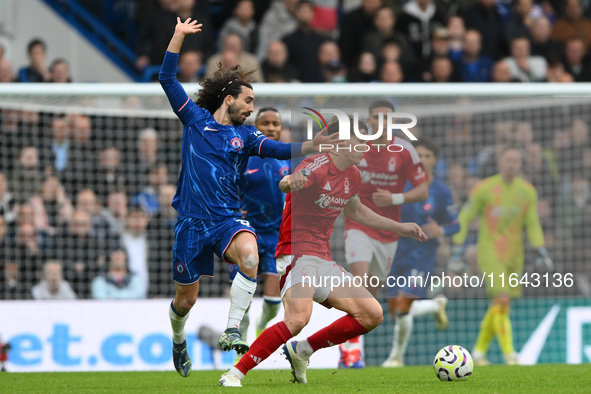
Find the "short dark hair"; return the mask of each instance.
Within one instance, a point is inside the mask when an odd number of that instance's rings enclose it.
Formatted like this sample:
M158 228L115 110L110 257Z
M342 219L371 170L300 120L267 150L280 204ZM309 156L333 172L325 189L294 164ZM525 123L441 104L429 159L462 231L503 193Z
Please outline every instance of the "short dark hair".
M223 68L221 63L218 63L218 69L214 74L207 78L200 84L202 88L197 93L196 105L207 110L212 114L221 106L225 98L228 94L237 99L241 92L243 86L252 89L250 82L251 74L256 70L245 71L238 65L228 68Z
M27 49L27 53L31 54L32 49L36 46L40 45L43 49L45 52L46 50L46 44L42 39L38 38L33 38L28 44Z
M369 112L373 111L375 108L379 108L383 107L390 108L394 113L395 109L395 108L393 104L388 100L384 99L380 99L373 101L369 106Z
M279 114L279 112L276 108L271 106L260 108L256 115L255 120L256 121L262 113L271 111L276 113Z
M415 148L418 148L420 145L433 153L435 157L439 157L440 148L439 147L435 142L435 141L427 137L422 137L418 140L412 143Z

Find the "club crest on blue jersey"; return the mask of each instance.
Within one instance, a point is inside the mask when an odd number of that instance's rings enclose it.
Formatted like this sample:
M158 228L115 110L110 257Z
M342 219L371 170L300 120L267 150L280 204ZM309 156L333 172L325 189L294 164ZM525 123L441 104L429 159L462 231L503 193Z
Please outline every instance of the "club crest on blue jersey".
M176 272L180 275L182 275L186 274L187 270L186 267L183 262L179 261L177 261L174 268Z
M286 166L282 166L279 171L280 176L282 177L286 176L290 174L290 168Z
M243 148L243 143L242 139L238 137L234 137L230 142L230 144L234 150L238 151Z

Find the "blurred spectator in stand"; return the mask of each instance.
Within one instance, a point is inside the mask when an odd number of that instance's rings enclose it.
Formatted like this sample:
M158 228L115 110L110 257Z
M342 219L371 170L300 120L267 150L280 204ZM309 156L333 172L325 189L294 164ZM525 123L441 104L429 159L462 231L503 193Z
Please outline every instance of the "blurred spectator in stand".
M18 70L17 82L48 82L50 79L50 74L47 68L46 61L46 43L42 40L38 38L35 38L28 43L27 50L29 61L29 65Z
M90 118L86 115L76 114L72 114L67 117L69 132L69 140L68 163L65 169L60 176L62 183L70 196L74 196L87 185L88 182L86 178L96 170L97 153L98 149L96 145L92 143L92 126Z
M254 55L257 53L258 39L258 30L257 25L253 18L255 10L253 0L237 0L234 10L234 16L227 20L220 31L218 38L218 48L223 48L226 36L230 33L238 34L241 37L244 50Z
M309 0L300 0L296 8L296 16L298 23L296 31L284 37L283 40L286 45L288 52L288 63L292 65L298 72L298 79L302 82L322 82L324 81L318 57L320 48L326 37L313 30L310 24L314 16L314 9Z
M511 56L504 59L510 70L512 78L516 79L522 82L541 82L545 81L547 70L547 64L545 59L540 56L530 56L530 45L529 40L525 37L515 37L511 43Z
M295 15L295 11L299 0L277 0L272 3L270 7L265 13L259 26L259 34L257 54L257 60L262 61L266 58L270 43L274 41L282 40L282 38L296 30L298 24Z
M53 61L50 67L49 71L50 73L49 82L60 83L71 83L72 79L70 73L69 63L64 59L59 58Z
M559 57L562 53L562 45L551 37L552 27L548 18L543 16L533 20L530 27L531 45L531 52L532 56L543 56L548 61L553 58Z
M177 218L177 212L172 206L172 200L176 192L176 187L171 184L160 186L159 195L160 210L149 220L147 231L150 250L149 253L149 276L150 280L149 293L149 297L169 297L174 296L174 288L170 286L169 275L169 268L168 263L170 259L171 251L174 244L174 228Z
M201 52L205 58L211 53L213 41L212 33L213 27L209 17L208 1L182 0L159 0L159 6L151 11L142 22L135 41L136 45L135 51L137 56L136 67L140 71L151 65L161 65L170 37L170 32L174 31L178 17L183 21L190 17L198 19L203 25L201 33L185 37L183 45L183 51L191 50Z
M118 236L110 234L109 222L101 215L101 207L94 192L89 189L82 189L77 195L75 209L84 211L88 213L91 220L91 228L89 233L92 238L97 239L109 240L108 242L114 241L113 245L118 240Z
M148 222L148 218L145 212L140 207L135 207L130 210L126 222L126 227L121 237L121 245L126 251L129 258L129 270L137 275L145 291L142 296L145 298L149 283L149 272L148 268L149 248L148 239L146 230Z
M30 286L23 282L20 277L19 267L16 262L8 259L3 259L2 264L0 264L0 300L17 300L30 299Z
M570 73L566 72L564 66L560 61L551 59L548 64L547 73L547 77L546 75L547 82L562 83L570 83L575 82L574 77Z
M266 82L292 82L297 80L297 71L288 61L287 47L283 41L272 41L269 45L266 57L261 66L262 73Z
M160 150L159 137L157 131L152 128L147 128L140 131L137 141L135 152L131 155L131 159L129 163L126 167L128 179L133 179L134 183L132 193L134 194L145 188L148 184L147 174L151 169L160 164L165 163L165 158Z
M506 26L507 37L510 41L517 37L529 36L530 30L535 19L543 17L543 11L541 7L534 4L533 0L517 0L514 5L511 14L510 19L507 21Z
M323 77L323 82L346 82L346 70L341 61L341 56L339 48L336 42L328 40L322 43L318 52L318 62L320 66Z
M387 62L394 61L398 63L401 67L404 72L416 79L415 75L419 67L415 67L410 57L404 54L399 42L394 39L386 39L382 44L380 51L380 55L377 60L378 60L378 64L382 65Z
M169 183L169 173L167 167L162 164L155 166L148 171L147 178L148 182L145 187L135 194L132 200L132 205L139 206L149 215L151 216L157 212L160 208L159 198L158 195L160 187Z
M447 27L450 37L449 43L450 53L452 60L457 61L461 56L463 51L464 41L464 35L466 31L464 20L459 16L451 16L448 20Z
M566 72L567 72L573 76L575 82L591 82L591 66L589 60L586 56L586 51L583 40L579 38L574 38L569 40L565 43L564 60L563 64Z
M431 53L431 39L436 29L441 28L445 29L445 17L437 8L432 0L410 0L402 7L403 12L398 19L396 26L397 31L401 32L408 40L417 61L423 64L423 70L429 68Z
M41 184L43 180L43 175L39 169L39 161L37 148L33 146L27 146L21 150L18 163L13 173L9 184L18 205L30 200L29 199L34 195L39 192Z
M5 223L9 225L13 224L16 220L17 216L16 208L16 200L12 193L8 190L8 184L4 173L0 172L0 215Z
M359 58L355 63L352 69L350 69L348 76L348 82L361 82L365 83L370 82L376 82L378 79L378 73L377 62L375 57L373 53L366 51L361 54Z
M464 21L467 29L474 29L480 32L482 39L482 54L487 56L494 60L496 60L507 54L507 39L503 19L497 8L496 0L478 0L478 3L467 9L462 15Z
M100 156L100 161L97 169L91 178L91 182L88 187L95 191L101 202L105 202L109 194L114 191L126 191L128 184L127 176L124 173L124 168L121 163L119 150L115 147L107 147L102 150Z
M0 60L0 83L8 83L13 82L13 71L11 63L7 60L3 59L5 60Z
M491 81L498 83L522 82L512 77L510 68L508 64L505 60L500 60L494 64L492 69L491 76Z
M107 272L94 278L92 282L92 298L99 300L115 299L119 300L138 299L145 298L147 292L145 287L141 282L141 278L129 270L126 252L122 249L115 249L110 254L109 267Z
M524 154L523 177L535 187L538 193L540 199L545 199L550 202L552 206L555 206L556 198L559 192L558 184L554 178L552 170L547 160L544 156L542 148L539 143L532 143L523 148Z
M402 69L398 63L394 61L386 61L382 66L380 72L380 82L393 83L399 83L404 81L404 75Z
M63 262L64 277L72 285L75 292L80 298L89 298L90 294L90 284L92 279L99 273L104 271L105 267L105 254L107 250L106 240L94 239L90 234L92 224L90 215L86 211L78 210L73 213L69 226L64 227L58 235L56 242L56 246L53 252L55 258Z
M462 82L467 82L471 83L478 82L490 82L491 78L491 73L493 66L493 61L488 56L480 54L481 48L481 34L476 30L467 30L464 36L464 47L462 55L457 64L458 71Z
M40 194L33 196L30 200L30 204L33 208L35 217L35 225L36 229L40 230L51 236L55 236L59 227L68 222L73 210L71 202L67 197L64 188L56 177L50 175L42 184Z
M569 173L572 149L572 140L570 131L562 130L557 130L552 135L553 140L552 145L555 165L561 180L566 181L568 177ZM562 190L564 185L560 185L560 190Z
M37 232L33 223L27 221L23 221L18 224L15 236L15 241L6 252L10 261L14 261L18 266L19 272L19 276L27 288L31 288L38 280L38 274L40 271L47 252L42 245L43 234Z
M101 212L99 217L107 223L108 235L118 242L125 228L128 214L128 198L124 191L115 191L110 193L107 200L106 207Z
M251 76L252 82L264 82L259 62L255 56L243 50L242 38L237 33L229 32L226 36L222 49L218 52L210 57L207 63L205 76L206 78L214 74L218 69L218 64L221 63L224 67L228 67L230 65L224 64L223 58L224 52L232 52L236 57L237 63L245 70L256 70Z
M585 121L579 117L575 117L572 121L570 129L570 135L572 146L571 154L567 170L571 175L573 177L579 176L580 177L587 177L591 174L584 173L583 160L585 150L589 147L589 130Z
M58 116L51 121L50 128L52 138L44 140L44 146L40 152L41 156L40 159L41 163L44 168L46 173L61 174L66 168L69 161L69 157L71 153L69 137L70 128L66 116Z
M444 56L440 56L433 59L431 67L431 73L432 79L426 82L448 83L453 82L460 82L455 74L454 76L454 71L452 63L449 58Z
M441 70L449 68L452 70L449 78L454 81L459 81L459 76L451 60L449 41L450 35L446 28L436 28L433 32L431 43L431 50L429 56L425 58L422 58L418 68L421 70L420 76L420 80L427 82L433 81L435 79L433 73L433 64L438 63L437 66L441 66L444 62L435 62L436 59L446 58L450 60L449 64L439 68ZM439 78L442 78L441 73ZM443 79L447 79L445 76Z
M43 277L41 281L32 288L32 295L34 300L72 300L76 299L76 295L67 281L63 279L62 266L59 261L52 260L45 263L43 269Z
M381 6L375 13L373 19L374 30L367 32L363 38L362 50L365 52L369 51L373 53L375 57L379 57L382 44L386 40L396 40L400 45L402 53L408 58L410 63L414 62L414 57L410 46L405 36L395 30L396 19L392 8L385 6Z
M583 9L579 0L567 0L566 3L565 12L563 17L557 21L552 30L552 38L564 44L568 41L577 38L583 40L585 52L587 51L591 43L591 21L583 15Z
M362 0L361 6L344 15L341 21L340 28L339 44L343 57L342 59L346 66L352 66L354 61L363 50L363 41L366 34L373 30L373 19L376 12L382 5L382 0Z
M178 73L177 78L179 82L184 83L189 83L200 82L204 69L202 59L202 54L197 51L188 50L180 54L179 58L178 69Z

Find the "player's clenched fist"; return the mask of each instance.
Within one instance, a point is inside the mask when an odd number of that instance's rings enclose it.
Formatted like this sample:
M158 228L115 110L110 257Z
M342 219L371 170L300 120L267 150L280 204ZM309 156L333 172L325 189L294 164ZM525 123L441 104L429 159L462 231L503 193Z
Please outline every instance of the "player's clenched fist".
M309 173L309 169L303 169L294 173L295 174L285 176L279 183L279 187L284 193L288 193L298 191L303 189L308 179Z
M415 223L400 223L399 228L396 232L401 236L413 238L418 241L424 241L428 240L428 238L423 231L420 226Z

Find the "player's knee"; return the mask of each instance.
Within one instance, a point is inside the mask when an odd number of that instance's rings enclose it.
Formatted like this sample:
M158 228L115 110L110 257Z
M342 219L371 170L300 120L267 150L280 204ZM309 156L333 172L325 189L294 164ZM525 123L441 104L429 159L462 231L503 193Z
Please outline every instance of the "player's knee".
M290 331L294 336L298 334L308 324L310 317L303 314L298 314L285 318L285 323Z
M252 247L248 247L246 248L248 249L243 251L242 266L243 264L244 269L249 270L253 270L257 268L259 263L258 252L255 246L253 249Z
M184 294L185 295L177 296L178 304L182 314L185 314L189 312L196 302L197 297L196 295Z
M370 331L381 324L383 320L383 311L379 303L377 301L365 309L359 319L358 319L363 326Z

